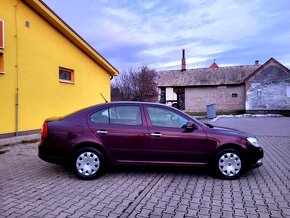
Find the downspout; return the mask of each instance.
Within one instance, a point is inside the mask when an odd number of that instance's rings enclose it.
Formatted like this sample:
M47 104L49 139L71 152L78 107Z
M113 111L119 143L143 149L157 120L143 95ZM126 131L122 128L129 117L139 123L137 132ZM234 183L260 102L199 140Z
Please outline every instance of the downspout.
M19 65L18 56L19 58L18 49L18 31L17 12L17 8L19 1L18 1L14 7L15 7L15 31L16 49L16 60L15 64L16 78L16 88L15 105L15 115L16 119L15 124L16 126L15 131L15 135L18 136L19 136L19 76L18 63Z

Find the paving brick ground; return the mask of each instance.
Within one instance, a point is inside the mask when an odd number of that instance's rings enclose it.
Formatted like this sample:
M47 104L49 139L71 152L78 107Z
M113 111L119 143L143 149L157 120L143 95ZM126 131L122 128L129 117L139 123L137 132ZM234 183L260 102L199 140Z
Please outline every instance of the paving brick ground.
M209 171L193 168L175 168L129 167L110 170L97 180L89 181L83 181L76 179L72 173L64 167L44 162L37 157L37 143L24 144L2 148L0 156L0 217L290 217L290 135L276 136L277 129L269 135L260 134L259 138L265 151L264 165L247 173L237 180L231 181L224 181L211 177ZM238 120L235 128L245 130L247 125L238 126L245 121ZM273 123L278 120L273 120L267 125L274 125ZM226 121L221 119L220 121L226 126ZM264 121L262 125L257 128L263 128ZM290 121L288 127L282 126L290 129ZM231 120L229 125L233 125Z

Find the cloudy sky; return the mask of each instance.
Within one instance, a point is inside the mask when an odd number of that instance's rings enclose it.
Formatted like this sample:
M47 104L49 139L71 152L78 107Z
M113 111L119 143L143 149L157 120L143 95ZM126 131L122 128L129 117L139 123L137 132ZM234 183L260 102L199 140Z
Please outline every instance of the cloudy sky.
M273 57L289 68L290 64L290 0L284 0L163 0L43 0L46 4L103 56L120 71L129 67L147 64L157 69L180 69L181 49L186 49L186 56L187 68L209 67L215 58L219 66L242 65L249 65L258 60L262 63Z

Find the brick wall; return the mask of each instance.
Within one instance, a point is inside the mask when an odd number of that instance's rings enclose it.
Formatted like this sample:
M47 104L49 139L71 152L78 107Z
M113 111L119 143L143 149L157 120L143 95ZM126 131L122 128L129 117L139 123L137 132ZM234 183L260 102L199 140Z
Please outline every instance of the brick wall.
M199 87L185 88L185 111L190 112L206 112L206 105L211 104L216 104L216 110L219 112L233 112L238 111L245 110L245 85L239 85L235 86L225 86Z

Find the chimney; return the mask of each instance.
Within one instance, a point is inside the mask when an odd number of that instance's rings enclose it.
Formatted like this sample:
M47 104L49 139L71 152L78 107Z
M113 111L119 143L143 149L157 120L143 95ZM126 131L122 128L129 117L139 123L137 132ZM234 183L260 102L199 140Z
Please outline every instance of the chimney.
M182 49L182 53L181 66L181 71L186 71L186 64L185 53L185 49Z
M255 60L255 65L259 65L259 60Z

